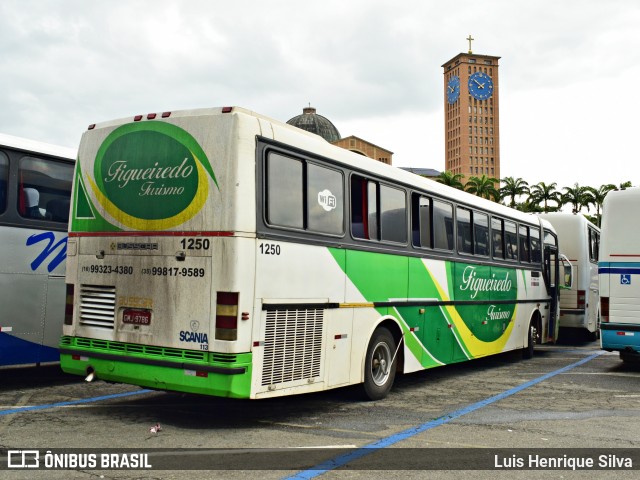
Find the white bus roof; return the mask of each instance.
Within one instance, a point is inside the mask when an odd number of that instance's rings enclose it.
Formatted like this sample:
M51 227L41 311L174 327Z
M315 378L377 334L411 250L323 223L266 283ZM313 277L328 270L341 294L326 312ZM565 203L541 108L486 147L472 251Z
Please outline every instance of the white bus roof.
M547 219L556 226L556 230L559 228L558 225L567 225L586 224L591 226L598 231L600 231L599 227L598 227L590 221L583 215L579 214L563 212L550 212L546 213L538 213L537 215L543 218Z
M0 146L4 146L31 152L36 152L63 158L67 158L75 160L77 156L77 149L69 148L38 141L9 135L0 133Z
M539 219L533 214L521 212L506 206L442 184L437 182L344 149L329 143L320 136L241 107L233 106L229 112L229 107L215 107L185 110L179 110L162 113L139 115L137 119L143 121L151 115L157 120L166 121L176 118L217 116L221 115L236 115L255 118L258 124L263 136L288 145L294 146L314 154L326 157L350 167L416 187L459 203L492 212L498 215L528 223L539 224ZM134 116L97 123L90 126L90 130L116 126L134 121Z

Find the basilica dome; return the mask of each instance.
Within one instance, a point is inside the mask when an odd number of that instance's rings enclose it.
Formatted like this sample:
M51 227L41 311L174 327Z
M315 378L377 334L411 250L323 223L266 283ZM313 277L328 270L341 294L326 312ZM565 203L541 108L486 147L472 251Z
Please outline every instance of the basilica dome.
M310 106L303 109L303 114L295 116L286 122L286 123L297 127L318 135L320 136L330 143L340 140L340 135L337 129L330 120L323 116L316 113L316 109Z

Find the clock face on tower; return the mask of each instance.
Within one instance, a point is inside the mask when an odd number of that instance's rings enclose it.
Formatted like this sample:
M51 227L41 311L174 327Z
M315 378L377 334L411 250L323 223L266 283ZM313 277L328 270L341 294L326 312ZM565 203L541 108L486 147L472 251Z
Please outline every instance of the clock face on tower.
M454 75L451 78L447 84L447 100L450 105L456 102L459 96L460 92L460 81L459 77Z
M468 86L470 95L477 99L482 100L488 99L492 95L493 91L493 82L490 76L482 72L474 72L469 78Z

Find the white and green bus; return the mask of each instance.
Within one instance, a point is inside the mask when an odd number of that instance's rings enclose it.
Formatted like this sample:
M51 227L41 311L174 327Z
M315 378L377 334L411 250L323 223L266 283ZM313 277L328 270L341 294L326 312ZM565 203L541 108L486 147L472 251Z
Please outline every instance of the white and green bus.
M152 114L93 125L82 135L72 194L67 267L67 314L60 346L62 368L69 373L158 389L254 399L317 391L361 383L371 400L386 396L397 372L411 372L518 349L531 357L535 343L553 341L557 336L559 267L558 240L550 223L331 145L320 137L236 106Z

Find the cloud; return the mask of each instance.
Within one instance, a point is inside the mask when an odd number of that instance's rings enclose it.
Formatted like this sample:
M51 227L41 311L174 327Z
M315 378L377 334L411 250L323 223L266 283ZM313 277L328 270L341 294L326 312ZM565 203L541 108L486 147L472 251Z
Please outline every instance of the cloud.
M472 34L474 52L500 56L502 171L530 173L526 166L560 155L562 164L575 165L576 159L595 161L616 146L614 157L625 157L616 140L616 131L634 136L635 118L628 113L639 106L632 88L640 60L636 30L640 20L640 5L632 0L515 2L507 0L440 2L376 0L306 2L278 0L268 2L197 0L178 2L167 0L132 0L125 2L70 0L3 0L0 4L0 60L4 68L0 80L0 132L74 147L88 124L143 113L210 106L239 105L285 122L309 103L334 122L343 135L354 134L393 151L399 165L444 168L443 63L469 47L465 38ZM578 172L587 178L588 168L560 172L572 184Z

